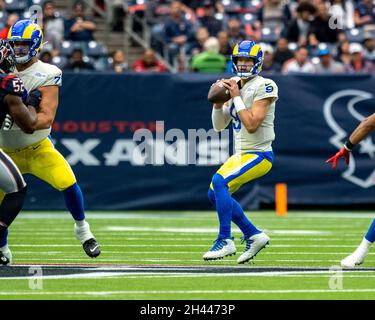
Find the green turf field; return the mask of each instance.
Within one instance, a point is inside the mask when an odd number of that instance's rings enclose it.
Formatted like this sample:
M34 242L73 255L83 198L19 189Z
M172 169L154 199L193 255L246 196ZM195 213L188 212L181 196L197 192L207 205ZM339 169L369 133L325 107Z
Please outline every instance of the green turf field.
M243 249L239 239L241 235L235 226L233 233L238 252L236 256L213 262L204 262L201 257L211 246L217 232L216 212L131 212L125 213L103 212L88 212L87 217L93 231L102 247L102 255L95 259L87 258L73 234L73 223L68 214L62 212L42 213L24 211L12 226L9 241L13 253L14 267L0 267L0 299L197 299L375 299L375 252L370 252L363 266L356 271L342 272L334 268L348 254L352 252L359 243L375 215L369 213L289 212L288 217L276 217L275 213L267 211L250 213L251 220L271 236L271 244L258 254L252 264L237 265L236 260ZM30 265L41 265L43 274L42 282L35 277Z

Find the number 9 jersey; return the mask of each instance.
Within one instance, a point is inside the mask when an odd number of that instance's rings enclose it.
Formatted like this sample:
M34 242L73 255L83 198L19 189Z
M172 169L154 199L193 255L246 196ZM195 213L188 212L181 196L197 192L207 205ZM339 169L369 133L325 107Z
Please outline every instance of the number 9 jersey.
M256 132L250 134L240 120L234 105L231 99L228 104L232 123L234 136L236 153L240 153L252 151L261 152L272 151L272 142L275 138L274 127L275 109L275 105L278 98L278 88L273 80L257 75L247 82L245 84L241 89L241 97L247 109L251 109L253 102L267 98L273 98L273 100L269 107L267 114L265 118Z
M38 88L46 86L62 86L62 71L56 66L42 62L39 60L25 70L17 73L17 75L21 80L28 93ZM0 129L0 148L13 149L18 149L27 147L40 141L48 137L52 128L37 130L32 134L25 134L18 126L14 124L11 129L6 131Z

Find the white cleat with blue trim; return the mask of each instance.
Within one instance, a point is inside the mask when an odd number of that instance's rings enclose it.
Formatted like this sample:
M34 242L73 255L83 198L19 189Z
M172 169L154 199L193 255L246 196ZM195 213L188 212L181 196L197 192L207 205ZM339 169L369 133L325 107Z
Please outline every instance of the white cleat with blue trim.
M238 259L237 261L239 264L243 264L247 262L255 257L259 251L266 247L267 244L269 244L270 238L263 232L260 233L252 236L246 239L242 239L242 243L246 242L246 246L244 251Z
M231 256L236 254L236 248L234 243L233 238L219 238L214 241L214 245L213 246L207 253L203 255L203 259L206 260L212 260L223 259L224 257Z

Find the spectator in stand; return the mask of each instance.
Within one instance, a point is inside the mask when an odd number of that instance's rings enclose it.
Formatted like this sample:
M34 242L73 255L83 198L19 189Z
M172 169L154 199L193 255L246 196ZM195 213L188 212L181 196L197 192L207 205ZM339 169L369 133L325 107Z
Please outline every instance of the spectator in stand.
M133 71L138 72L166 72L167 70L164 64L159 61L156 57L155 52L153 49L150 48L145 50L142 58L136 60L133 65Z
M214 37L210 37L204 44L204 52L201 53L193 57L192 61L191 68L194 72L211 73L217 73L224 72L226 68L226 64L227 62L225 56L219 53L219 43L218 39Z
M369 35L365 35L365 38L363 42L364 48L365 49L364 52L365 59L369 60L370 61L375 62L375 41L374 37L371 36L371 34L367 34Z
M196 30L195 38L191 44L190 45L189 49L187 49L187 53L190 55L195 55L202 52L203 50L204 45L205 41L209 38L209 33L206 27L199 27L197 31Z
M285 1L279 0L264 0L264 4L261 8L258 13L258 20L261 24L261 26L275 30L276 34L280 34L281 31L291 18L291 13L288 6Z
M43 51L40 55L40 56L39 60L45 63L53 64L52 60L52 56L51 52L47 51Z
M307 48L303 46L302 46L297 49L295 53L294 58L284 63L282 70L283 75L284 74L295 73L314 73L315 71L314 65L309 61Z
M338 61L339 61L343 64L346 70L349 70L351 62L351 55L349 50L350 46L349 40L341 43L338 49L338 55L337 53Z
M273 48L270 44L262 43L260 43L263 53L263 62L262 71L269 74L272 73L280 73L281 71L281 65L273 60L274 49Z
M330 24L330 20L331 16L329 15L327 7L325 2L321 2L317 7L317 14L315 18L312 22L310 26L309 33L308 37L310 46L316 47L320 43L334 43L338 41L338 28L331 28L329 24Z
M19 20L19 18L18 14L14 13L11 13L7 18L6 26L1 30L0 31L0 39L7 39L8 33L11 26Z
M117 73L122 73L128 71L128 64L126 61L124 53L122 50L116 50L112 55L112 59L111 70L115 71Z
M358 43L351 43L349 49L349 51L351 55L351 63L348 70L349 73L375 73L375 68L374 63L365 59L363 51L364 51L362 45Z
M317 73L326 74L342 74L346 72L345 68L343 64L334 60L332 56L330 51L327 46L321 46L321 47L318 52L319 62L316 66L316 71Z
M64 25L65 33L65 40L80 41L90 41L94 40L93 32L96 30L96 24L92 21L85 17L84 13L85 7L83 2L79 0L74 3L73 7L73 11L74 17L70 19L65 21L65 27Z
M273 56L273 60L276 64L277 63L282 66L285 62L293 58L294 56L293 52L288 48L288 40L285 38L281 38L277 41L276 48L276 49Z
M56 10L55 5L53 1L47 1L43 3L43 21L44 41L48 41L51 45L54 50L58 50L63 40L64 34L64 20Z
M227 60L229 60L231 56L232 52L232 48L229 43L228 33L225 31L220 31L217 35L217 36L219 43L219 53L225 56Z
M191 30L192 26L185 18L182 12L182 5L180 1L172 1L170 8L170 16L165 23L164 32L165 30L166 41L167 41L171 56L168 58L171 60L179 53L181 49L186 51L186 47L187 43L191 36Z
M289 42L295 42L299 44L297 45L303 46L307 44L308 34L312 20L313 20L313 15L315 14L316 10L315 6L308 2L304 1L299 4L297 8L297 18L293 19L290 24L286 28L285 36Z
M246 35L242 29L241 27L241 23L238 19L234 18L231 18L228 22L227 26L228 40L229 43L232 48L239 42L245 39L246 39Z
M367 25L374 25L375 23L375 10L373 2L373 0L361 0L356 7L354 13L354 21L356 26L359 27Z
M336 22L340 28L341 29L350 29L354 28L354 8L353 1L351 0L330 0L329 14L333 17L336 17Z
M223 28L222 21L217 19L215 16L215 2L212 0L204 0L203 3L203 16L199 18L199 24L202 26L206 27L211 37L212 36L216 36L218 32L222 30Z
M94 66L90 63L84 61L83 53L82 49L78 48L77 48L73 50L73 52L71 58L69 62L65 67L66 70L71 70L75 72L78 72L86 70L94 70Z

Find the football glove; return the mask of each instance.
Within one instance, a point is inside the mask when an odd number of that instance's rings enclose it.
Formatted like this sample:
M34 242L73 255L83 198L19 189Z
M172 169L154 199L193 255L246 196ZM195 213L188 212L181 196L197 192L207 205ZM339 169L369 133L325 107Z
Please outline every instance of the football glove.
M36 90L32 91L31 91L28 96L26 102L26 106L32 105L38 112L40 106L41 98L41 96L40 91Z
M12 128L14 122L12 117L10 116L12 115L6 114L5 118L2 124L1 129L2 130L8 131L9 130Z
M326 159L326 163L331 163L332 161L332 166L334 170L337 166L337 163L340 158L344 158L347 165L349 165L350 157L350 151L349 151L344 147L342 148L341 148L339 152L338 152L332 157L327 160Z

